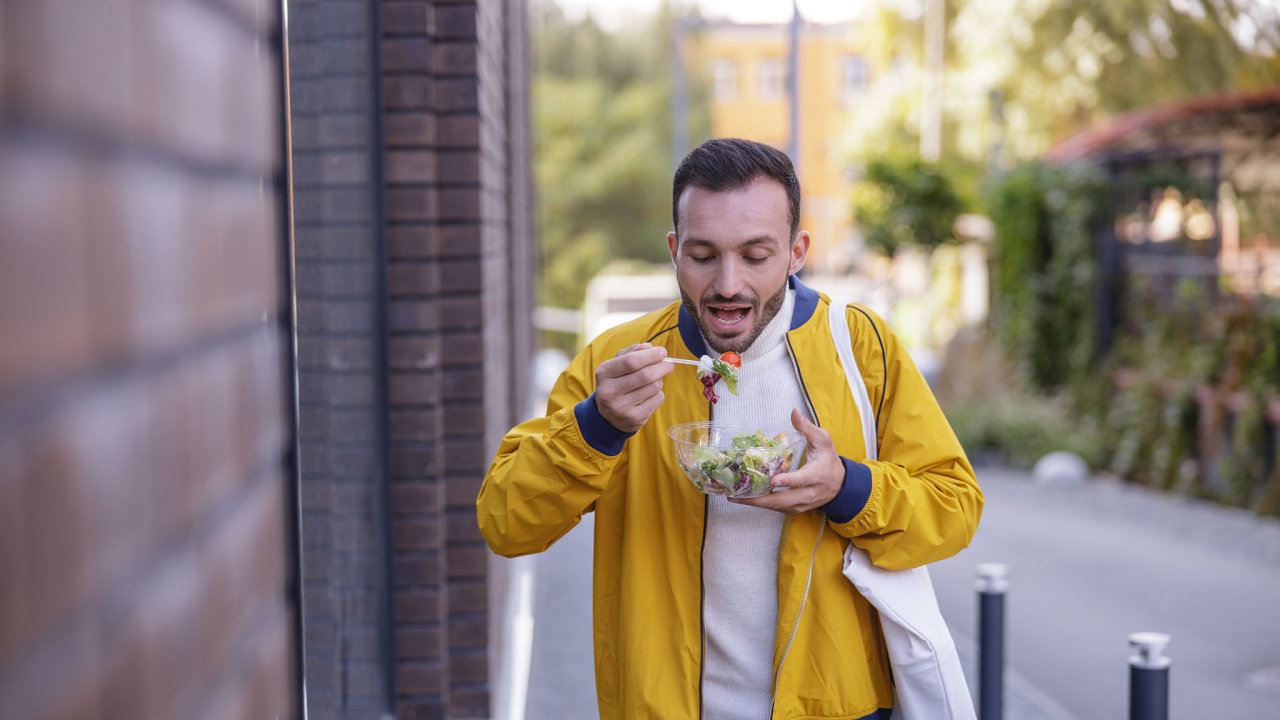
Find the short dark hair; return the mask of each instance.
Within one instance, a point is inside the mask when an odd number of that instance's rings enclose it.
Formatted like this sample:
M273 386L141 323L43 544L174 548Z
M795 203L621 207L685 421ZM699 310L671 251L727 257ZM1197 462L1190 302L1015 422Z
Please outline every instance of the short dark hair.
M683 158L674 175L672 212L673 226L678 235L678 208L680 199L685 190L691 186L714 192L742 189L761 176L777 181L786 190L789 208L790 240L794 240L799 230L800 200L800 186L791 160L785 153L769 145L738 138L716 138L704 142Z

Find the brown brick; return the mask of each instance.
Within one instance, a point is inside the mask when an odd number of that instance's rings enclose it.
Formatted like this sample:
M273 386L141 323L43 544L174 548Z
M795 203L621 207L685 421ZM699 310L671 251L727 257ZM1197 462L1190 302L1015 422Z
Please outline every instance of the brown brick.
M17 658L28 642L28 623L26 617L26 605L31 599L26 582L27 529L24 521L26 510L22 496L24 472L17 433L0 433L0 586L6 589L0 593L0 668L8 667Z
M451 543L460 541L469 542L483 542L483 538L480 533L474 507L466 507L464 508L451 508L447 513L447 535Z
M450 473L465 473L470 470L481 474L489 465L490 456L485 452L484 442L480 439L452 438L444 445L444 461Z
M422 373L416 372L412 373L392 372L390 379L390 390L391 402L397 407L432 406L439 404L441 397L441 374L434 372ZM416 440L424 442L434 442L441 439L440 428L440 419L435 411L431 411L431 417L417 420L420 422L430 422L431 426L419 425L410 431L422 433L411 436L399 437L393 439Z
M489 638L489 620L486 614L482 613L450 614L449 621L448 643L451 651L451 656L466 655L455 651L470 649L487 649ZM461 682L470 682L465 679Z
M430 97L432 108L442 113L449 113L472 112L477 111L479 106L478 90L475 78L438 78L432 83Z
M477 401L484 399L485 373L483 369L468 369L460 367L447 370L445 374L443 388L446 401Z
M397 410L391 412L390 425L390 436L392 441L430 442L437 439L440 429L440 416L438 412L410 410Z
M276 604L266 621L266 627L257 626L251 638L256 639L247 672L249 705L263 717L282 718L292 716L294 674L292 664L291 636L287 614L282 605Z
M401 551L435 550L441 548L443 537L443 522L438 518L421 519L406 517L397 517L392 519L392 545L394 550Z
M481 163L479 153L471 151L461 151L459 152L444 152L439 154L439 178L442 183L457 184L478 184L481 180Z
M478 470L470 472L460 472L456 470L451 470L450 475L446 484L445 497L446 506L450 508L465 508L474 507L476 498L482 485L483 477L483 472Z
M432 25L432 32L435 38L450 39L464 39L476 37L477 22L477 9L475 4L469 3L455 5L439 5L434 8L434 21Z
M131 4L125 0L104 0L85 7L74 0L28 0L5 4L5 24L9 29L3 50L8 73L6 90L13 95L9 100L36 111L39 116L60 118L120 136L127 134L136 121L138 80L134 75L129 53L122 51L137 42Z
M439 661L409 661L396 663L396 685L399 693L412 695L438 693L444 689L444 667Z
M402 659L440 659L444 653L444 645L441 631L438 625L410 626L402 625L396 628L394 640L396 657Z
M407 332L428 332L438 329L440 321L439 315L441 308L441 303L434 300L392 300L388 305L388 328L392 333Z
M437 622L442 619L442 611L439 592L434 590L413 589L415 590L397 590L394 596L394 618L397 623L414 623Z
M488 681L488 655L482 641L479 645L454 646L454 639L460 629L460 622L450 619L450 651L448 656L449 670L449 679L452 685L466 685L482 683ZM487 622L482 619L479 623L487 628ZM467 649L457 649L463 646Z
M449 406L446 415L446 420L444 427L446 438L475 436L484 433L485 409L480 405L468 406L454 404Z
M477 72L478 48L475 42L464 41L460 42L438 42L431 49L431 62L434 73L448 75L473 75Z
M450 608L462 613L475 612L487 612L489 608L489 584L484 581L454 581L449 584L447 597Z
M432 370L440 367L441 359L441 340L439 336L396 336L389 339L389 365L392 370Z
M461 687L459 688L451 688L448 694L450 716L456 718L485 718L490 717L490 693L482 687Z
M392 222L405 223L435 220L439 212L437 204L437 191L430 189L393 186L387 192L388 217Z
M447 365L452 367L474 365L484 361L484 346L483 337L477 332L464 331L443 333L440 337L440 342L444 356Z
M83 195L83 176L71 157L49 147L18 146L0 143L0 236L5 239L0 245L0 337L6 338L0 345L0 397L15 389L86 365L90 356L91 324L86 259L82 245L84 230L79 210Z
M407 478L418 479L434 477L440 472L442 456L438 448L431 446L393 444L391 455L391 474L393 478Z
M432 552L409 555L397 555L393 561L393 583L398 588L410 588L437 587L443 578L441 572L441 565L442 559L439 552Z
M446 268L436 263L428 262L426 263L394 263L387 268L388 293L393 297L416 296L429 296L438 294L442 288L442 275L448 279Z
M421 515L428 515L440 512L444 506L441 484L437 482L399 482L392 484L391 491L392 495L391 510L392 514Z
M440 314L442 320L441 329L448 330L479 330L482 326L482 307L477 297L470 296L444 298L439 302Z
M436 156L434 152L417 150L397 150L386 153L386 173L387 181L391 183L431 183L437 179L436 162Z
M437 696L430 696L425 698L417 697L398 699L396 707L396 717L402 720L443 720L447 717L445 701Z
M438 228L418 223L395 226L388 229L388 253L391 259L395 261L410 259L435 259L439 253L440 235Z
M447 578L451 581L456 579L473 578L482 578L486 576L489 553L486 547L480 546L471 546L469 547L453 547L446 550L448 569Z
M384 72L424 72L429 71L440 72L432 66L433 53L431 45L425 37L395 37L384 39L381 44L383 68Z
M435 144L436 134L436 122L433 114L419 112L403 112L386 114L383 119L385 136L388 147L427 147Z
M388 36L399 35L422 36L428 32L427 15L429 7L428 3L419 1L410 2L397 0L381 2L383 34Z
M420 111L433 109L432 96L432 83L426 76L406 75L385 77L383 81L383 98L386 109L390 111Z
M481 268L479 263L472 261L450 261L440 263L441 290L446 294L479 293L482 288Z
M441 147L456 149L477 149L480 145L480 119L476 116L469 113L460 115L444 116L437 119L437 141Z
M101 639L89 621L79 621L61 629L58 636L59 653L32 653L23 664L6 672L4 701L0 708L0 720L25 720L29 718L44 720L96 720L104 717L105 680L101 660L103 651Z

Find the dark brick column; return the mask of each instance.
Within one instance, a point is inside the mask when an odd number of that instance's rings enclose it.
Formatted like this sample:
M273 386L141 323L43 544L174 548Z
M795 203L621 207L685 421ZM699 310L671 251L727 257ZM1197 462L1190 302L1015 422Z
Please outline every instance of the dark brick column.
M499 439L523 411L532 339L527 317L532 299L527 123L527 81L523 56L524 2L419 2L383 1L383 54L388 220L393 569L398 708L401 718L488 717L490 704L489 555L476 529L473 501Z

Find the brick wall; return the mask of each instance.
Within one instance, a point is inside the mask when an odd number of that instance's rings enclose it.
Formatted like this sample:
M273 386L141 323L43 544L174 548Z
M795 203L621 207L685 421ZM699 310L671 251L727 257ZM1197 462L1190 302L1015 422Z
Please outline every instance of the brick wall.
M308 710L312 718L366 720L391 709L389 682L391 649L386 630L389 617L386 557L386 448L385 355L382 238L383 226L376 89L373 77L377 52L373 8L362 0L289 0L289 66L299 389L299 429L304 658Z
M401 719L487 717L490 711L490 559L476 529L473 500L498 440L523 410L532 337L527 319L532 281L523 1L382 0L373 24L354 0L291 0L290 44L301 401L304 612L309 708L333 717L369 717L367 710L382 702ZM375 615L384 606L390 619L384 635ZM371 129L367 110L380 112Z
M0 719L17 720L68 718L266 718L292 716L296 687L290 572L287 371L279 185L281 142L277 3L248 0L11 0L0 5Z
M475 524L474 503L484 471L502 434L519 419L531 350L527 314L532 298L525 60L523 56L524 2L420 2L384 0L382 47L387 179L393 561L397 705L400 718L487 717L490 703L489 561Z

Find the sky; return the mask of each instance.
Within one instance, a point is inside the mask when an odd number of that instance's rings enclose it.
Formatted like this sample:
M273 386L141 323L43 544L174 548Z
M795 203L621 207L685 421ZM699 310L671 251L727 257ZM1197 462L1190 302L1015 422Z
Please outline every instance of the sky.
M791 0L685 0L701 8L704 16L710 18L723 18L742 23L782 23L791 20L792 6ZM589 11L604 28L615 29L621 26L629 16L653 11L662 0L556 0L570 18L578 18ZM797 0L802 16L811 22L828 23L847 21L853 18L864 3L851 0Z

